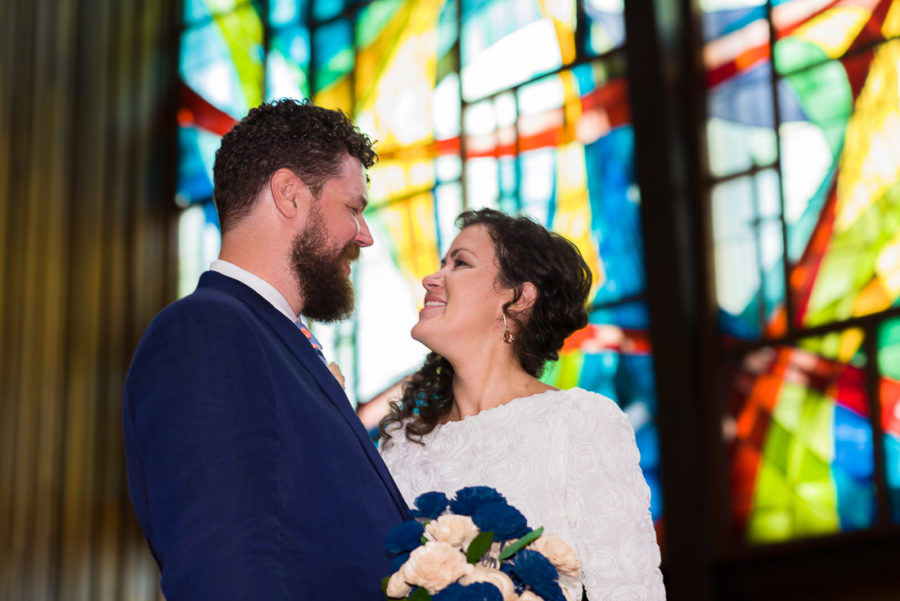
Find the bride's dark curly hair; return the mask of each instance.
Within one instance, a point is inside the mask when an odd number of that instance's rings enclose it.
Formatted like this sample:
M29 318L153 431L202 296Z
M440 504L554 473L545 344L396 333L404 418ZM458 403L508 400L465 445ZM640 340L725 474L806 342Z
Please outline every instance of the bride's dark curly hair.
M514 291L514 298L504 305L504 313L514 324L510 329L514 331L513 351L525 371L535 377L540 377L546 363L558 359L558 352L569 335L587 324L586 305L592 282L591 273L580 252L572 242L525 217L513 217L492 209L467 210L457 217L456 224L460 230L478 224L486 226L493 242L498 266L498 285ZM402 398L390 404L390 412L379 424L380 438L384 440L392 437L387 431L389 425L413 416L404 427L407 439L420 443L423 436L433 430L439 421L451 408L453 400L452 383L454 372L450 362L432 351L427 356L422 367L404 384ZM525 282L532 282L538 294L530 309L518 314L507 310L521 297Z

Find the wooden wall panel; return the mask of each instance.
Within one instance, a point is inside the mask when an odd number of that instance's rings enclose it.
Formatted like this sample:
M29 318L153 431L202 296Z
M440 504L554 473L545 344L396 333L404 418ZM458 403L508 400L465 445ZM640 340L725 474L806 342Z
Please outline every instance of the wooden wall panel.
M105 601L159 599L158 573L134 518L127 492L121 432L121 393L131 354L148 320L174 296L174 186L176 70L178 0L147 3L137 0L13 0L0 3L0 378L0 601L42 600Z

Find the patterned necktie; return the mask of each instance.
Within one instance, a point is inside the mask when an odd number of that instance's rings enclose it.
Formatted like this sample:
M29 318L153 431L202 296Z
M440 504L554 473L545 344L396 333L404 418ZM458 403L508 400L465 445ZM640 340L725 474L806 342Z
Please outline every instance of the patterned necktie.
M309 341L312 347L318 356L326 366L329 365L322 351L322 346L304 323L299 319L295 323L299 329Z

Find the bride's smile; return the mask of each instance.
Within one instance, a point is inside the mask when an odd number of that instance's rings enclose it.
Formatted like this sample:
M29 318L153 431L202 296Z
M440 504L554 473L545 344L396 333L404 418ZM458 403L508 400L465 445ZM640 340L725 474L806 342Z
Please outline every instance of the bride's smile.
M485 225L478 224L464 229L455 240L444 258L438 271L423 278L423 286L426 291L423 308L419 311L419 318L411 333L414 338L439 353L459 354L475 343L482 347L485 339L502 340L502 316L504 303L512 299L514 293L498 284L499 271L493 242Z

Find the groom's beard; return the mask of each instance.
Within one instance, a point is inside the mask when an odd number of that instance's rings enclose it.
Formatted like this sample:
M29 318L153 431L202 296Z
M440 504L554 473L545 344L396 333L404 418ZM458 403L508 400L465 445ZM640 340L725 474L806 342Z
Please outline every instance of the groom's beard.
M355 300L354 290L348 274L345 273L345 266L359 258L360 248L355 242L351 242L339 251L329 250L327 246L327 237L323 221L319 212L314 209L307 225L293 240L291 254L292 267L299 286L300 295L303 300L303 315L308 318L324 322L332 322L346 318L353 312Z

